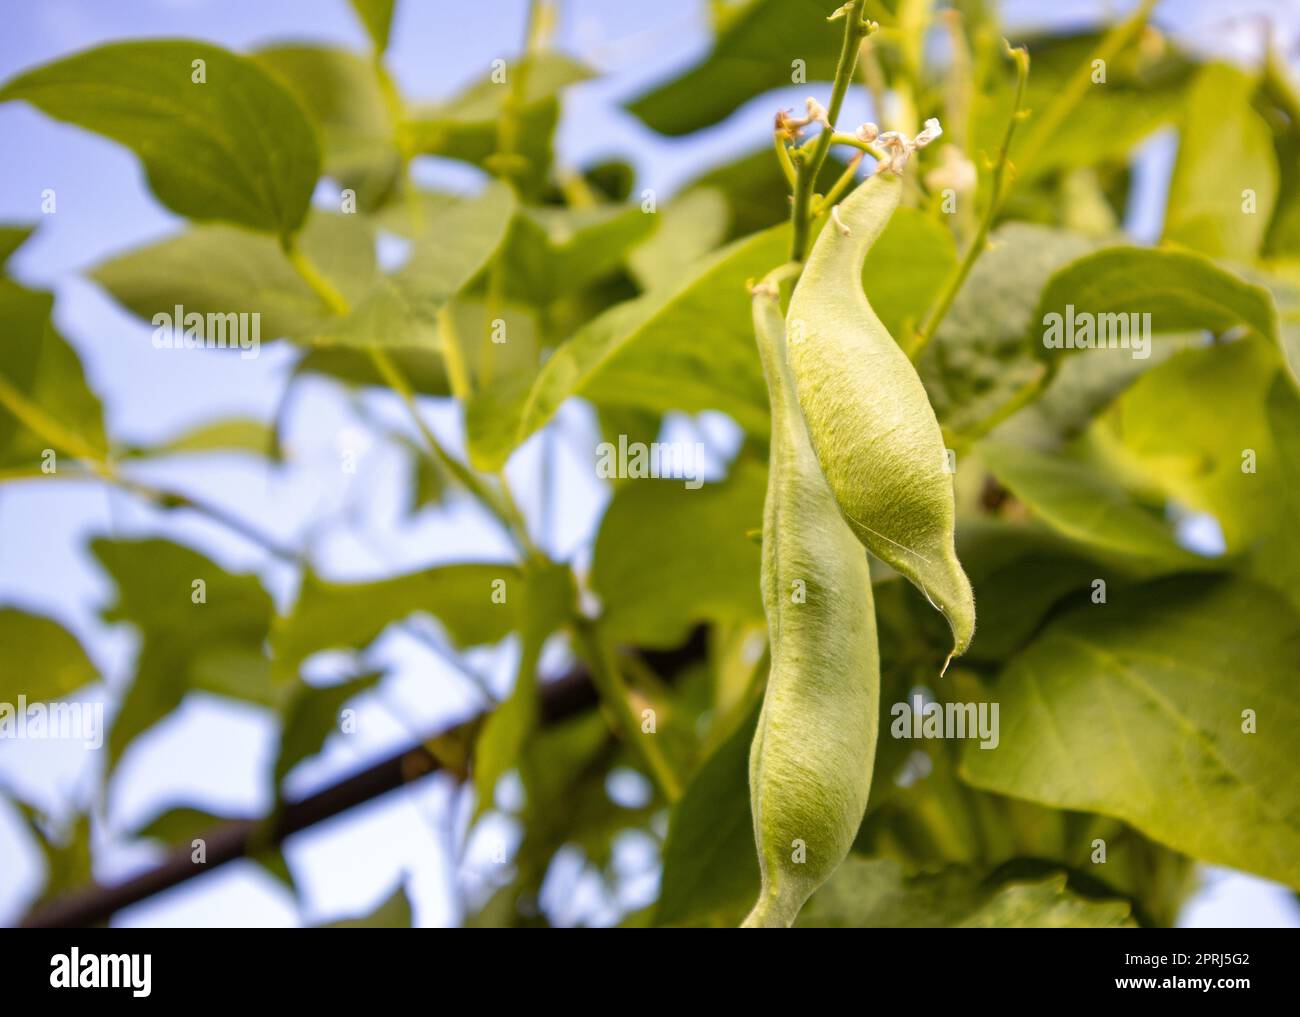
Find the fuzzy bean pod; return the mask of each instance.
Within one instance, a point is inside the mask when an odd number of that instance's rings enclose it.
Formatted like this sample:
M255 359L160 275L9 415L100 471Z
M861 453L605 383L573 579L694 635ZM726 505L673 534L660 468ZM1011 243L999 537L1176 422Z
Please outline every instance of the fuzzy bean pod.
M752 312L771 402L771 456L763 526L762 584L771 648L771 666L762 712L749 757L751 802L762 880L759 899L744 924L748 927L789 927L812 892L831 875L851 847L868 801L877 735L880 675L874 609L866 553L840 514L811 445L786 359L783 321L775 287L767 282L755 289Z
M915 369L876 315L863 292L862 273L866 255L898 206L903 181L894 173L879 173L862 184L841 204L816 241L791 300L787 318L791 368L813 446L842 513L862 545L916 585L949 621L954 640L953 656L965 652L974 633L975 613L972 588L955 554L953 479L938 422Z

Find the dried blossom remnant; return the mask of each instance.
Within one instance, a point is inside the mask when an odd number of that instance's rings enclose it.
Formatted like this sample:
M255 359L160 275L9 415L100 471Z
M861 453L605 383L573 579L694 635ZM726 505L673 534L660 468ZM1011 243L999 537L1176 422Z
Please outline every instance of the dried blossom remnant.
M905 134L895 131L890 131L879 134L876 140L884 150L887 158L881 160L876 169L876 174L888 171L901 174L912 152L927 146L942 134L942 128L937 118L931 118L926 120L923 130L913 138L909 139ZM863 127L874 127L874 125L863 125Z

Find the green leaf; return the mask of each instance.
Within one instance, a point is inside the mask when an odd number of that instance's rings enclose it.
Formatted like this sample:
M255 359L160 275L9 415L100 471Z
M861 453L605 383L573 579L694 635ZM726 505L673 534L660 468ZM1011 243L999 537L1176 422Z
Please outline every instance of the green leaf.
M978 445L978 452L993 474L1047 525L1098 553L1125 559L1145 560L1156 566L1194 568L1211 564L1178 546L1165 520L1141 507L1132 495L1105 473L1085 463L1005 443L987 441Z
M410 255L403 267L392 275L381 275L346 316L335 318L310 339L314 343L326 345L441 348L437 330L437 312L466 287L501 246L515 210L515 200L509 187L496 181L476 197L445 206L413 243Z
M578 596L572 573L567 565L548 564L530 569L525 576L522 606L519 617L521 632L521 654L514 685L509 697L492 711L476 741L473 757L476 803L472 821L476 820L493 806L495 789L501 777L515 766L536 725L538 717L537 671L543 645L548 638L575 615Z
M1043 332L1051 313L1065 318L1069 306L1092 315L1150 313L1150 332L1161 335L1203 328L1219 334L1242 325L1281 350L1277 312L1270 292L1216 266L1210 259L1191 252L1130 247L1113 247L1080 257L1054 274L1041 294L1036 314L1027 331L1036 338L1038 355L1053 361L1082 352L1100 354L1101 350L1053 349L1046 347ZM1106 350L1110 356L1132 356L1133 350Z
M351 0L352 6L372 40L376 51L381 54L387 47L395 8L397 0Z
M99 400L86 384L78 355L53 327L50 317L53 300L49 294L25 288L9 280L0 278L0 320L6 324L4 340L0 345L0 466L34 472L46 466L45 449L100 461L108 452Z
M746 282L760 277L785 259L789 232L782 226L735 243L709 257L677 285L616 306L597 317L554 351L529 391L517 394L513 406L503 406L496 427L505 437L491 442L492 459L485 454L474 464L481 469L499 469L511 449L546 424L566 399L583 394L603 404L636 406L654 411L721 409L746 428L765 435L767 424L767 396L754 345L748 307Z
M683 135L721 121L749 98L771 89L790 85L797 67L803 66L805 82L828 81L834 77L836 58L843 39L843 23L826 21L834 7L815 0L753 0L721 24L712 50L706 58L679 76L652 89L627 105L629 110L651 128L663 134Z
M1300 544L1295 539L1295 488L1298 464L1285 450L1293 427L1285 410L1296 403L1277 391L1276 384L1293 385L1292 378L1279 370L1275 352L1254 341L1232 343L1183 351L1135 384L1100 423L1123 468L1189 508L1210 513L1218 520L1228 552L1241 556L1237 567L1260 582L1276 587L1300 607Z
M1252 262L1261 246L1278 192L1278 170L1269 127L1250 103L1257 86L1257 79L1226 63L1212 63L1202 69L1188 95L1184 111L1179 153L1170 185L1164 238L1213 256ZM1254 205L1247 213L1248 191Z
M323 173L356 193L358 210L369 212L379 209L397 193L405 165L397 141L395 86L385 76L381 66L348 50L312 45L283 45L263 48L253 53L253 59L289 86L317 125L323 142Z
M1300 618L1279 596L1246 581L1179 577L1138 588L1102 606L1086 605L1061 616L1001 675L996 688L1001 707L1001 740L995 751L968 742L963 751L962 777L980 787L1056 807L1092 811L1124 819L1151 837L1202 860L1248 871L1300 886L1300 792L1287 767L1300 714L1291 695L1295 657L1300 648ZM1257 717L1257 729L1249 726L1246 717Z
M690 189L659 212L658 230L629 254L628 265L644 289L670 286L691 271L693 263L717 247L726 236L729 214L726 196L720 189L708 187Z
M109 738L109 770L113 768L132 739L171 712L191 689L201 686L194 677L204 673L205 660L216 654L229 666L245 667L250 659L261 663L272 612L271 600L256 576L232 574L192 549L160 539L114 540L99 538L90 547L117 587L117 599L103 614L107 622L128 622L140 631L142 642L132 682L116 712ZM275 698L264 663L255 668L253 682L217 672L219 684L209 674L205 685L219 685L215 690L265 704Z
M282 713L282 732L271 784L278 794L286 776L298 763L320 752L331 733L339 730L340 712L349 701L373 688L383 676L382 672L373 672L345 680L335 685L320 687L299 683L286 701Z
M37 844L45 863L46 877L40 894L32 904L38 905L71 891L81 891L94 886L92 855L91 818L87 813L77 813L72 821L57 828L35 808L15 798L10 798Z
M604 601L604 625L611 636L644 646L665 647L680 644L693 625L703 620L725 622L763 618L759 589L760 548L748 533L761 527L767 471L747 458L740 459L724 482L707 484L692 491L683 480L635 479L617 487L600 528L593 553L591 587ZM652 542L643 538L651 530L658 535Z
M527 76L519 118L519 147L512 153L527 161L529 172L514 175L528 188L528 196L536 197L542 190L552 158L551 141L559 115L558 95L565 87L592 77L588 68L573 59L555 52L544 52L528 59L521 58L505 62L505 81L487 75L446 102L414 108L399 126L399 140L404 151L454 158L480 166L489 162L498 149L498 129L510 93L512 76L522 74Z
M504 250L506 295L511 298L544 307L564 295L582 289L618 268L631 248L652 232L657 224L653 216L642 211L640 206L597 206L577 210L554 208L520 208Z
M0 87L0 101L26 100L50 116L95 131L131 148L141 159L156 197L173 212L197 220L224 220L289 238L303 223L320 170L320 152L315 130L292 93L250 59L202 41L157 39L113 43L82 52L22 74Z
M369 914L350 919L345 919L327 923L321 927L330 928L410 928L412 924L412 908L404 885L400 885L388 898Z
M270 638L277 675L294 676L300 663L315 652L331 649L360 649L367 646L390 625L416 612L428 612L441 622L456 649L497 642L515 627L519 602L523 596L523 578L518 568L511 564L476 563L441 566L388 579L357 583L334 583L307 573L296 603L288 614L277 619Z
M260 457L275 458L274 430L261 420L238 416L215 419L192 427L159 444L150 446L135 446L120 452L120 458L156 458L179 455L243 453Z
M713 924L734 926L744 918L759 890L760 877L748 786L749 753L759 714L757 706L701 765L670 814L668 832L663 851L663 872L660 895L654 915L655 926Z
M1033 316L1039 293L1055 270L1090 250L1093 243L1073 233L1022 223L1010 223L995 230L988 249L979 257L928 347L917 365L939 420L948 432L969 432L1006 404L1020 389L1036 380L1043 370L1036 347L1041 348L1041 334L1031 342L1026 338L1035 320Z
M983 887L974 873L953 867L936 874L907 877L897 862L887 859L870 860L850 857L805 907L796 924L800 927L862 928L1061 928L1133 926L1128 902L1116 900L1088 900L1067 889L1066 875L1060 873L1037 882L1010 883L995 889Z
M230 817L216 815L205 810L182 806L166 809L158 813L133 832L134 838L158 840L170 846L189 842L207 833L220 824L230 821Z
M292 338L305 341L332 326L332 315L321 299L296 272L275 240L225 225L200 225L161 241L121 254L97 266L89 275L121 305L148 322L161 313L174 317L176 307L202 314L257 313L260 339ZM349 301L360 301L371 288L376 274L373 231L362 216L315 213L309 218L298 245L322 273Z
M873 309L895 339L901 342L912 334L956 264L955 243L949 230L917 209L901 207L894 214L867 254L863 274L864 288Z
M99 678L98 673L75 636L54 620L12 607L0 607L0 645L5 648L0 671L0 701L12 705L21 693L31 703L59 699Z

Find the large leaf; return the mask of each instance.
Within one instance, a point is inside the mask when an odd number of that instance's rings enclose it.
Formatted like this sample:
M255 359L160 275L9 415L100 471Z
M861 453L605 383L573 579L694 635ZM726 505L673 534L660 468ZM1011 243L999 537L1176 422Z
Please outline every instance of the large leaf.
M309 573L305 578L297 601L288 614L277 619L270 639L278 673L292 676L306 657L326 649L360 649L369 645L387 627L417 612L428 612L440 621L457 648L497 642L514 628L523 589L522 575L512 563L445 565L388 579L351 583L330 582Z
M657 132L672 135L685 134L718 122L749 98L767 90L790 85L795 79L796 61L803 65L803 81L831 81L843 34L842 22L826 20L834 8L816 0L754 0L727 17L707 58L685 72L641 96L628 105L629 110Z
M581 289L617 268L631 248L652 232L657 224L655 218L634 205L610 205L577 210L553 208L523 208L517 216L504 251L506 294L515 299L544 307L564 295Z
M642 287L648 290L671 285L691 271L693 263L717 247L726 235L729 215L726 197L722 191L708 186L689 190L660 210L658 228L652 236L629 254L628 264Z
M505 400L481 438L473 460L479 469L498 469L516 445L547 423L567 398L583 394L601 403L635 406L655 411L719 409L730 414L738 423L756 432L766 433L766 392L756 354L748 312L746 283L760 277L785 259L788 231L782 226L735 243L703 261L689 277L668 288L616 306L590 322L554 352L529 390L516 391L514 401Z
M233 227L216 224L195 226L184 232L116 256L94 268L90 276L126 308L148 322L161 312L173 317L176 306L201 314L257 313L261 341L283 338L307 340L331 326L331 314L321 299L296 272L275 240ZM348 301L360 301L370 289L376 273L373 231L361 216L316 214L311 216L299 240L302 250Z
M953 867L933 875L906 876L897 862L886 859L867 860L851 856L809 902L796 924L800 927L869 928L1051 928L1132 926L1129 903L1117 900L1088 900L1067 888L1065 874L1058 874L1036 882L1015 882L993 889L984 886L974 873Z
M864 262L863 285L873 309L897 342L904 342L918 324L956 264L956 252L951 232L932 218L915 209L904 207L897 209L887 225L870 249Z
M98 679L98 674L76 637L54 620L12 607L0 607L0 646L4 646L3 659L0 663L0 702L15 704L19 695L24 695L29 702L56 700Z
M1241 325L1281 350L1277 312L1270 292L1214 265L1208 258L1189 252L1131 247L1112 247L1081 257L1059 270L1043 290L1034 318L1029 327L1031 337L1038 336L1037 353L1049 361L1082 353L1120 357L1133 355L1133 349L1081 350L1047 348L1042 339L1048 315L1082 314L1107 315L1150 314L1149 331L1156 335L1204 328L1219 335Z
M302 225L321 168L317 134L294 94L250 59L204 42L189 40L142 40L107 44L29 71L0 87L0 101L27 100L50 116L93 130L131 148L142 160L154 193L171 211L196 220L223 220L288 237Z
M0 279L0 319L6 327L0 347L0 467L11 466L23 471L34 471L45 466L44 450L52 447L56 452L102 460L108 448L99 400L86 384L78 356L54 328L49 316L53 303L51 295L27 289L7 279Z
M404 167L403 157L397 143L394 88L379 65L347 50L309 45L283 45L259 49L253 56L258 63L283 79L292 89L319 128L323 144L323 172L356 193L357 207L365 213L379 208L396 192Z
M1300 791L1288 768L1300 715L1292 694L1294 661L1300 649L1300 618L1278 595L1245 581L1179 577L1132 590L1104 605L1087 605L1061 616L1001 675L996 690L1001 709L1001 744L990 752L968 742L963 752L963 776L977 786L1056 807L1093 811L1122 818L1155 839L1205 861L1231 866L1300 886Z
M483 166L498 152L499 126L511 93L513 76L525 74L525 84L519 116L518 145L513 154L528 162L528 172L515 174L532 197L541 192L552 157L551 140L559 115L558 94L567 86L590 78L589 69L561 53L545 52L532 58L506 61L504 81L489 74L445 102L415 108L399 126L400 143L405 151L453 158Z
M35 226L4 224L0 226L0 267L6 266L10 256L29 239L35 230Z
M1300 606L1300 543L1295 540L1297 461L1286 452L1294 427L1289 410L1297 405L1279 386L1294 386L1290 376L1279 370L1275 352L1253 342L1235 342L1182 352L1135 384L1103 420L1103 434L1118 441L1122 466L1189 508L1213 514L1219 524L1227 550L1241 556L1241 568L1261 582L1275 586Z
M190 690L202 688L268 705L275 697L263 649L271 621L272 603L256 576L232 574L196 551L161 539L117 540L102 538L92 542L92 550L117 586L117 600L103 613L106 621L130 623L143 637L133 679L115 715L109 739L110 769L114 766L131 740L172 711Z
M761 526L766 474L762 467L743 457L724 482L690 490L682 480L656 479L631 480L618 487L603 519L593 553L591 586L604 602L604 623L612 636L647 646L673 646L682 642L692 625L701 621L737 621L763 618L759 590L760 547L748 534ZM643 537L652 530L659 536L651 542Z
M1278 170L1269 127L1250 103L1257 86L1257 80L1229 64L1213 63L1201 70L1187 98L1181 133L1179 153L1170 185L1164 238L1211 255L1249 262L1254 260L1266 233L1278 190Z
M758 891L760 878L748 787L749 755L759 712L757 708L718 747L701 766L672 810L663 852L663 877L654 919L656 925L714 924L735 925L744 917Z
M372 286L349 311L309 338L316 344L369 347L382 346L399 348L440 347L436 313L465 288L501 246L515 210L515 200L509 187L499 182L491 184L478 196L444 206L414 241L407 262L394 274L377 276Z
M1194 568L1204 560L1180 548L1164 520L1145 509L1122 487L1101 470L1082 462L1005 443L983 442L978 452L996 478L1014 493L1036 516L1054 529L1101 554L1148 561L1154 565Z

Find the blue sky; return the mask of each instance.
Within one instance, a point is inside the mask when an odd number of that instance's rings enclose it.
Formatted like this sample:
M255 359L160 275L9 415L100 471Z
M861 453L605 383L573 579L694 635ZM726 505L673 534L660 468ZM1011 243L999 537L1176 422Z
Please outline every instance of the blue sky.
M110 432L125 442L156 442L204 420L236 413L270 418L284 384L290 350L269 346L252 362L210 351L159 352L149 344L149 328L126 315L79 275L104 257L170 232L179 222L152 200L135 157L103 138L47 119L25 104L0 105L0 221L41 221L39 233L14 260L17 276L57 292L56 322L82 356L90 382L103 395ZM309 543L327 575L366 578L431 563L506 556L503 538L468 505L403 520L404 460L367 435L367 416L405 430L405 419L387 399L366 399L362 408L328 384L305 385L288 424L289 464L276 472L237 456L142 467L142 475L230 506L289 543ZM449 925L461 911L460 890L480 894L497 876L493 848L515 836L507 822L490 821L465 845L466 800L447 783L433 778L295 838L285 852L303 893L302 909L254 865L238 863L118 916L123 924L297 924L359 913L406 880L421 925ZM657 0L654 5L562 0L557 44L612 74L569 92L558 142L561 160L574 166L608 154L632 158L640 186L666 194L700 170L765 144L772 108L801 105L805 88L760 97L697 138L661 139L617 107L619 102L697 58L709 46L701 1ZM60 619L82 638L112 689L129 679L133 642L128 632L99 623L97 613L112 592L83 549L92 534L157 534L199 547L230 569L258 571L283 605L293 594L293 576L253 547L198 519L160 515L103 488L29 485L0 489L0 603L18 603ZM217 812L256 814L270 805L266 775L275 747L275 727L252 707L195 697L128 754L96 831L100 879L121 878L154 856L150 849L122 844L121 833L168 804L197 804ZM198 37L237 49L293 38L365 48L366 38L344 0L147 0L107 4L91 0L6 4L0 77L105 40L145 35ZM388 753L393 747L483 705L473 685L410 637L391 636L373 656L392 670L380 691L360 702L361 727L295 773L294 787L305 791ZM525 0L480 0L469 3L400 2L388 62L407 96L442 98L518 49L524 29ZM578 554L599 519L605 495L588 461L590 419L582 406L570 406L511 461L510 477L547 549L565 558ZM88 758L75 745L0 743L0 782L49 807L88 790ZM1257 880L1215 870L1187 920L1198 923L1295 924L1296 911L1286 894ZM1256 36L1250 12L1284 13L1286 1L1235 4L1231 19L1216 4L1169 1L1160 18L1192 43L1248 54ZM39 884L39 862L15 821L0 807L0 921L16 912ZM544 894L560 920L607 920L612 902L572 858L559 861ZM1151 143L1141 165L1136 235L1155 236L1173 137ZM1024 0L1005 5L1011 25L1079 23L1108 4ZM654 894L653 853L633 836L618 853L629 880L622 905L636 905ZM473 653L469 661L499 692L508 681L514 647ZM421 180L446 186L474 186L476 174L432 159L420 167ZM430 412L436 430L454 449L461 442L453 409ZM552 503L541 504L540 465L556 469ZM843 117L854 123L870 115L855 89ZM40 194L49 187L58 195L55 215L39 215ZM703 422L724 448L733 438L725 421ZM343 448L359 453L356 475L337 468ZM316 674L338 673L338 661L322 660Z

